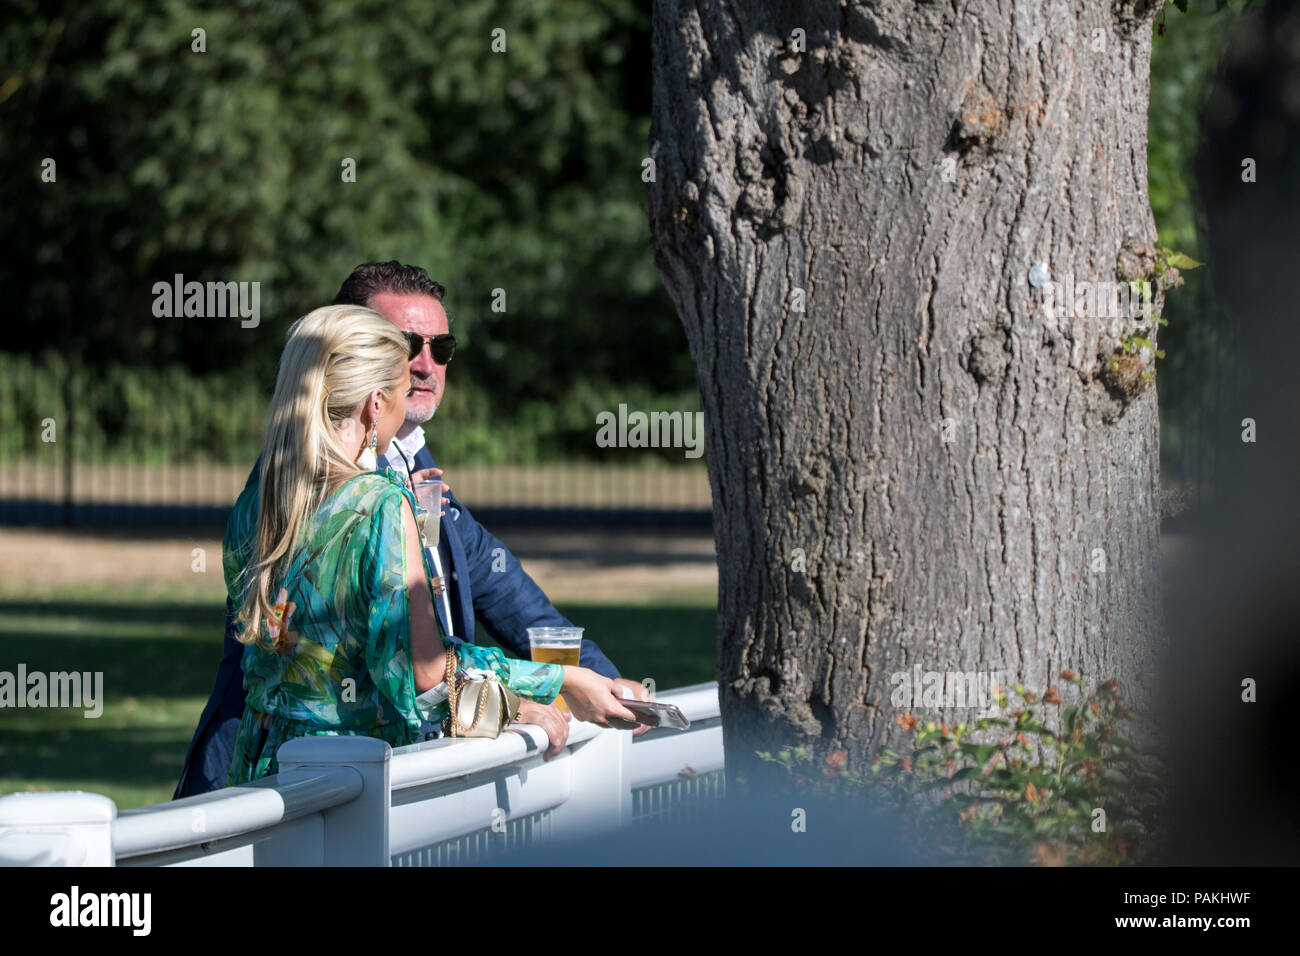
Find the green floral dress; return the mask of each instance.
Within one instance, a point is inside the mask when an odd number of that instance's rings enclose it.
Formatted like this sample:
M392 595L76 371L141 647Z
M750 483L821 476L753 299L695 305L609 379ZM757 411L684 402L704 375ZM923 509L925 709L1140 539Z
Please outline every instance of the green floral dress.
M245 646L242 662L246 700L228 780L230 786L278 772L275 752L287 739L312 735L356 735L378 737L396 747L416 742L424 716L436 724L448 713L445 700L422 715L415 688L412 664L402 499L415 508L413 497L395 471L389 470L347 479L309 518L278 588L276 616L284 625L267 622L260 640ZM506 658L499 649L461 643L457 650L461 668L491 671L521 698L550 703L561 690L563 672L561 667ZM242 572L250 556L257 524L258 486L253 484L240 495L228 520L223 547L223 567L227 590L237 607L243 600ZM425 556L425 581L431 577Z

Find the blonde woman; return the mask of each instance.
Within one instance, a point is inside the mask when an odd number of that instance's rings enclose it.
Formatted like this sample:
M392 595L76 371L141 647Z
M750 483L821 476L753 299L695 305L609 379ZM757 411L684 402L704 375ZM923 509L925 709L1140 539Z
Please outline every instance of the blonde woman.
M260 481L239 496L227 524L223 553L224 574L244 652L242 663L246 701L228 781L233 785L277 772L276 751L284 741L299 736L333 734L375 736L397 746L415 742L423 719L416 697L443 684L448 654L457 653L459 667L491 670L520 697L548 704L561 690L575 716L606 726L635 726L635 716L620 704L613 681L587 669L507 659L497 648L445 644L437 625L410 493L395 472L373 473L375 454L385 449L404 420L409 381L408 344L401 331L375 311L357 306L331 306L314 311L294 323L281 359L261 460ZM445 715L445 701L431 716L436 721Z

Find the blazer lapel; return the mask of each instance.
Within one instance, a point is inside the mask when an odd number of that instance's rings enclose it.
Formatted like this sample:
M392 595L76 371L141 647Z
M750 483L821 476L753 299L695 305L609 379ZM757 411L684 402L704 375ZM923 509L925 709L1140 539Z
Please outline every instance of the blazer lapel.
M468 561L458 526L459 506L450 494L451 501L441 527L446 539L451 558L450 567L446 570L454 585L451 592L453 615L459 618L454 624L454 633L470 643L474 643L474 631L475 621L472 592L468 571Z

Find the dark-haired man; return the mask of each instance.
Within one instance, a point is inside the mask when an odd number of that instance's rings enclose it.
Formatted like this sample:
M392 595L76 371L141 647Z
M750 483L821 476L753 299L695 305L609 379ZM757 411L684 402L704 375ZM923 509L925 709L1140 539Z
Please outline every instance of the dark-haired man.
M473 641L477 619L512 657L529 658L528 627L569 625L505 546L480 525L450 491L437 547L428 551L435 574L436 610L444 631L454 640ZM446 290L422 269L392 261L359 265L342 284L334 304L355 304L375 309L405 332L412 346L406 420L379 466L390 466L413 482L442 474L426 445L421 425L432 418L444 394L446 370L455 348L442 300ZM223 656L213 690L190 745L174 800L224 787L245 700L241 662L244 646L235 639L229 601ZM521 704L520 722L538 724L547 731L551 744L546 756L557 756L567 741L569 715L558 707L525 701ZM580 664L615 680L634 697L649 699L643 685L620 677L619 672L593 641L583 640ZM427 725L426 732L432 736L437 730ZM248 481L256 481L256 466Z

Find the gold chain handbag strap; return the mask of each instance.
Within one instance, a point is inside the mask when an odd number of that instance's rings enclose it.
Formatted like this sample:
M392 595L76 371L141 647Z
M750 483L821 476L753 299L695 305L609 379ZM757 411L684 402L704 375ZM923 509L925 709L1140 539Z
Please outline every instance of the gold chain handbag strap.
M457 656L454 644L449 644L445 651L446 664L445 680L447 684L449 713L446 731L448 736L455 737L458 722L456 717L459 701L459 693L456 680Z
M455 736L453 731L456 725L456 706L460 701L460 695L456 691L456 649L454 645L448 645L445 656L447 658L446 673L443 678L447 683L447 707L451 717L450 725L451 729L447 731L449 736Z
M446 679L448 690L448 698L449 714L447 724L447 733L450 738L470 734L479 726L484 714L486 703L486 693L481 689L477 699L474 720L467 726L462 725L458 718L459 710L460 687L457 678L457 656L454 643L448 647L446 653Z
M463 727L458 720L458 710L460 694L457 678L458 659L455 642L449 640L443 629L443 625L435 610L434 619L440 638L446 642L445 682L447 686L449 714L443 726L443 731L447 736L454 737L473 732L481 722L485 705L484 694L479 695L474 722L468 727ZM445 591L445 582L439 577L435 577L429 564L428 549L421 547L421 561L430 590L431 599L436 609L438 595ZM409 480L411 476L410 465L402 451L403 462L407 465L408 487L403 493L409 496L409 502L414 513L416 505Z
M480 687L474 718L471 724L467 727L462 728L465 734L472 734L474 730L478 727L482 719L484 713L487 697L489 690L485 687ZM454 718L454 726L459 724L458 718Z

